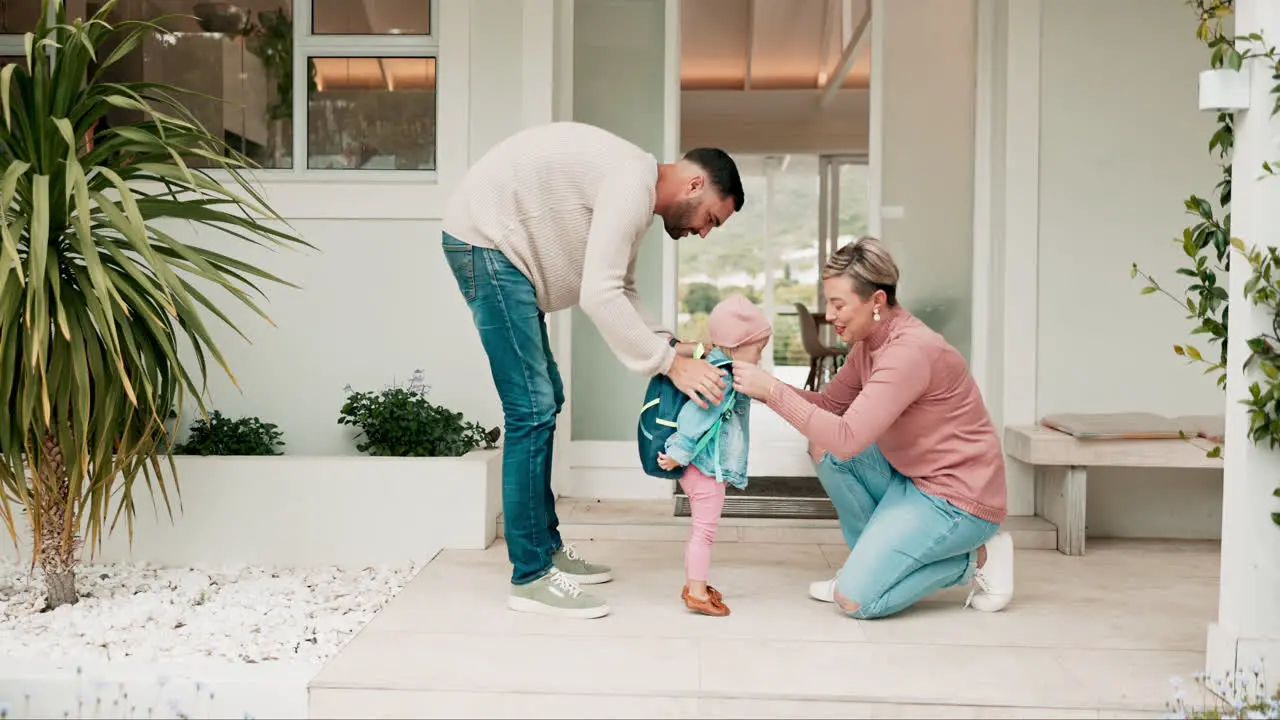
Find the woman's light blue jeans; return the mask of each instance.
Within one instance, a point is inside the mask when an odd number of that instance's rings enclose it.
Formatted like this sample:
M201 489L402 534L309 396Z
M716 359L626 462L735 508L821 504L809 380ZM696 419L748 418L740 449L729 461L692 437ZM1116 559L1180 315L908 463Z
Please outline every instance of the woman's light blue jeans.
M926 494L890 465L874 444L858 456L843 462L826 453L818 467L818 478L835 506L844 538L852 551L837 575L837 590L860 607L850 615L862 619L882 618L901 612L936 590L969 582L976 567L978 549L997 532L1000 526L964 511L942 499Z

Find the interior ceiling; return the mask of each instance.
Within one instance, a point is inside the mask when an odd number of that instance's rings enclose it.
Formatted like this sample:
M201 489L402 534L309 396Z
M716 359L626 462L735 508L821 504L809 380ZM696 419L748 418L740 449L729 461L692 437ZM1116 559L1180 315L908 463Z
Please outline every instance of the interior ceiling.
M848 40L857 40L852 66L843 80L842 88L868 88L870 77L870 28L857 37L857 28L869 10L869 0L684 0L681 4L681 84L683 90L740 90L819 89L825 87L828 75L836 71Z
M406 91L410 90L429 91L435 88L436 67L435 58L356 58L315 57L313 61L316 71L317 89L321 91L375 90Z

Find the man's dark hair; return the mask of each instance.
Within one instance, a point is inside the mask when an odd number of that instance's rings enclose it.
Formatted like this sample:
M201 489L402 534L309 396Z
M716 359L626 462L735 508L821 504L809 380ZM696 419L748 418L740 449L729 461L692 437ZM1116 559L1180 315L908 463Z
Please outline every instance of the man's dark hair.
M707 173L710 182L722 195L733 199L735 212L740 211L743 206L745 199L742 183L736 164L726 152L717 148L694 148L685 153L683 159L698 166Z

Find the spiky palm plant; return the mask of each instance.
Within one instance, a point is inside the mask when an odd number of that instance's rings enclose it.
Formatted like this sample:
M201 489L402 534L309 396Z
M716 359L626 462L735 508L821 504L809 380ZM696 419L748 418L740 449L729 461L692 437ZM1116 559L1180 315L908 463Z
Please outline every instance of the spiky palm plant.
M230 237L263 246L307 246L299 237L263 222L280 219L240 173L250 162L210 134L180 102L183 90L150 82L106 82L102 72L135 50L148 33L167 33L158 23L135 21L108 23L114 0L88 20L69 20L62 0L44 0L45 17L25 39L25 64L8 64L0 72L0 403L0 517L16 545L16 513L24 510L33 534L33 557L44 571L49 609L76 601L75 573L82 539L93 552L123 517L132 539L136 482L141 479L173 518L170 495L177 491L176 469L169 459L167 483L162 461L172 443L164 420L188 398L202 405L209 357L231 374L204 321L205 312L240 332L205 292L219 288L266 319L253 294L262 295L254 281L286 282L227 255L181 241L165 230L176 220L216 228ZM139 113L141 122L102 128L107 112L118 109ZM227 185L188 163L194 159L231 173ZM184 367L178 352L185 343L193 349L194 367ZM108 37L121 40L105 58L96 55Z

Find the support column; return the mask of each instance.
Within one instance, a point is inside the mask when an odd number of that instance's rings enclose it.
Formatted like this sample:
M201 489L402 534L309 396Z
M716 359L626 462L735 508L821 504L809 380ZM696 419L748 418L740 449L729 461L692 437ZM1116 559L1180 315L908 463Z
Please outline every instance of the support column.
M567 118L566 109L571 114L572 92L572 0L523 0L520 7L522 21L520 70L522 80L521 127L527 128ZM557 496L564 494L569 486L571 465L570 438L572 423L571 373L572 359L569 312L559 312L549 318L549 337L564 380L566 400L559 420L553 459L552 486Z
M1268 672L1268 681L1274 686L1280 666L1280 529L1269 516L1278 507L1272 493L1280 481L1280 452L1253 445L1247 435L1249 420L1240 400L1246 396L1253 371L1246 374L1241 367L1248 354L1247 339L1272 328L1270 316L1247 305L1242 289L1252 272L1245 258L1233 250L1229 289L1232 312L1229 330L1220 593L1218 619L1209 629L1206 670L1217 679L1236 669L1249 670L1261 662ZM1262 178L1262 163L1280 158L1280 123L1272 116L1271 69L1266 61L1248 61L1252 75L1250 109L1236 114L1233 162L1232 231L1248 245L1274 245L1280 222L1280 178ZM1273 0L1237 0L1235 34L1260 33L1270 46L1280 42L1280 11Z
M777 310L775 303L775 273L777 265L777 251L773 246L773 229L775 225L772 215L775 211L774 203L775 181L780 159L773 156L764 157L763 169L765 176L765 191L762 203L764 207L761 248L764 276L763 301L764 311L772 324ZM767 371L772 372L774 367L773 356L774 338L770 337L761 364Z
M522 86L522 126L526 128L551 122L555 116L557 101L556 93L557 49L557 15L556 0L522 0L522 45L521 64Z
M1041 60L1041 0L1010 0L997 4L997 39L1003 47L996 66L1001 85L992 92L1002 106L995 130L1002 139L994 157L1001 163L992 170L1001 191L994 205L1000 212L993 240L995 279L991 300L1000 311L991 321L992 336L998 335L988 360L998 379L997 406L993 411L999 428L1038 423L1037 410L1039 240ZM1009 511L1011 515L1032 515L1035 507L1035 471L1024 463L1006 462Z

